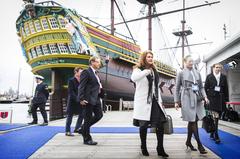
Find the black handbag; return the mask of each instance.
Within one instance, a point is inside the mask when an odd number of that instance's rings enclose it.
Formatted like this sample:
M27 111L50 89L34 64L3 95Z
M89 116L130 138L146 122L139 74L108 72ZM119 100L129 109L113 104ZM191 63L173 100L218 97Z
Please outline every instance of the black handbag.
M164 134L172 134L173 132L173 128L172 117L170 115L166 115L166 122L164 122Z
M198 91L197 94L197 101L204 101L204 97L201 91Z
M216 126L215 125L213 116L211 112L211 111L208 110L206 113L206 115L202 120L202 128L206 130L207 133L210 133L215 131L216 130Z

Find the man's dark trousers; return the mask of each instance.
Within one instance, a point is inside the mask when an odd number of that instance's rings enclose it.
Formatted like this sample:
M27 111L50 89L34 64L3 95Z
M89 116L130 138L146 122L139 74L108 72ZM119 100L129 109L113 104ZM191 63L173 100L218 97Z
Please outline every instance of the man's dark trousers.
M45 104L47 103L35 103L34 105L33 103L31 110L33 118L34 123L35 122L38 122L37 112L38 106L43 117L45 123L48 123L47 114L45 108Z
M83 133L82 134L85 142L86 141L92 140L92 138L90 134L90 127L99 121L103 116L101 105L101 104L94 105L88 104L85 107L84 105L85 112L84 121L83 130L82 128Z

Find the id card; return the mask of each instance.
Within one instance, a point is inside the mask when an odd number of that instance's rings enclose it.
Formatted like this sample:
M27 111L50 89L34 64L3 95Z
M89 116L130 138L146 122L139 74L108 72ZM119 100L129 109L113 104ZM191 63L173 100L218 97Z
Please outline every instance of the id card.
M215 86L214 91L220 92L220 86Z
M192 86L192 90L195 91L199 91L199 89L198 85L194 84Z

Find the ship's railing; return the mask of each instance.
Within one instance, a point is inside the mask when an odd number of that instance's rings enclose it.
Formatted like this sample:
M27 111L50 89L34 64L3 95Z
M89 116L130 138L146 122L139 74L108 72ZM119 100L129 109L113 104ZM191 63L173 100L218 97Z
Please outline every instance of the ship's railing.
M111 30L111 29L104 26L92 20L87 17L83 16L79 14L79 16L88 21L85 23L87 23L97 28L101 28L99 29L103 30L107 32L110 32ZM113 32L115 33L114 35L118 36L118 37L123 39L129 41L129 40L134 43L134 42L138 42L136 40L132 39L132 38L117 32Z
M159 69L159 70L171 75L176 76L176 74L177 70L174 68L170 66L159 61L155 61L155 66L156 64L157 69Z
M45 1L36 3L34 3L38 5L49 6L57 6L62 7L62 5L54 1Z
M167 74L165 75L169 75L175 77L176 75L176 69L170 66L159 61L155 61L155 64L157 68L157 70L161 72ZM127 61L133 64L137 64L137 61L139 60L135 59L129 57L128 59L128 57L120 56L120 60L121 59L125 61Z

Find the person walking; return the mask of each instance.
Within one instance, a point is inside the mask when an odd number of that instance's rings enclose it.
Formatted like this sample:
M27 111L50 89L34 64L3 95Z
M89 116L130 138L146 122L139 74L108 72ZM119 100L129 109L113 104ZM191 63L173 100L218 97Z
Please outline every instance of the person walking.
M135 84L134 104L133 119L133 125L139 127L140 138L141 142L141 151L144 156L149 156L149 153L147 149L147 145L146 141L147 135L147 128L156 128L156 134L158 142L156 150L159 156L166 157L170 156L165 152L163 145L163 141L164 131L163 123L166 122L166 116L163 104L162 105L162 100L159 87L159 74L156 69L153 62L153 53L149 50L142 53L140 57L139 62L134 68L131 77L131 79Z
M90 127L99 121L103 116L103 115L100 98L103 98L103 94L102 85L99 78L97 74L97 70L101 67L101 62L99 57L92 56L89 60L90 67L87 69L82 71L80 78L80 82L78 92L78 101L79 99L81 105L84 107L85 111L84 119L84 123L82 127L82 132L84 143L84 144L89 145L97 145L97 142L93 141L91 136L90 133Z
M221 142L219 137L218 130L218 122L221 115L226 109L226 102L229 101L228 87L227 78L224 74L221 73L223 67L222 64L219 63L215 64L214 64L212 68L212 73L208 74L205 81L205 90L208 98L210 102L209 106L206 107L208 110L212 112L214 118L215 126L216 129L215 132L210 133L210 138L214 140L218 144Z
M30 124L28 125L36 124L38 123L37 110L39 108L41 113L44 120L44 121L41 125L41 126L45 126L48 125L48 121L47 114L45 108L46 103L49 96L48 85L42 81L45 80L43 79L45 78L39 75L35 75L37 85L36 87L34 96L32 101L31 114L32 112L33 121L27 124Z
M70 78L68 82L68 92L67 109L67 114L65 130L65 135L68 136L74 136L71 132L71 125L74 114L77 114L78 116L74 132L77 133L81 133L81 127L83 119L83 109L77 99L78 93L78 88L80 80L80 76L83 69L79 67L76 67L74 70L74 77Z
M197 149L193 146L191 142L192 134L194 134L195 140L196 140L198 145L198 149L201 154L206 154L207 152L203 146L200 140L198 130L198 120L201 120L206 115L204 105L204 100L207 104L209 102L203 87L202 82L201 76L199 72L193 68L193 61L192 56L188 55L184 58L184 62L185 66L183 70L177 74L176 81L176 88L174 97L175 105L177 111L181 104L181 108L182 116L183 120L188 122L188 127L187 125L188 131L186 145L188 149L189 146L192 151L197 151Z

